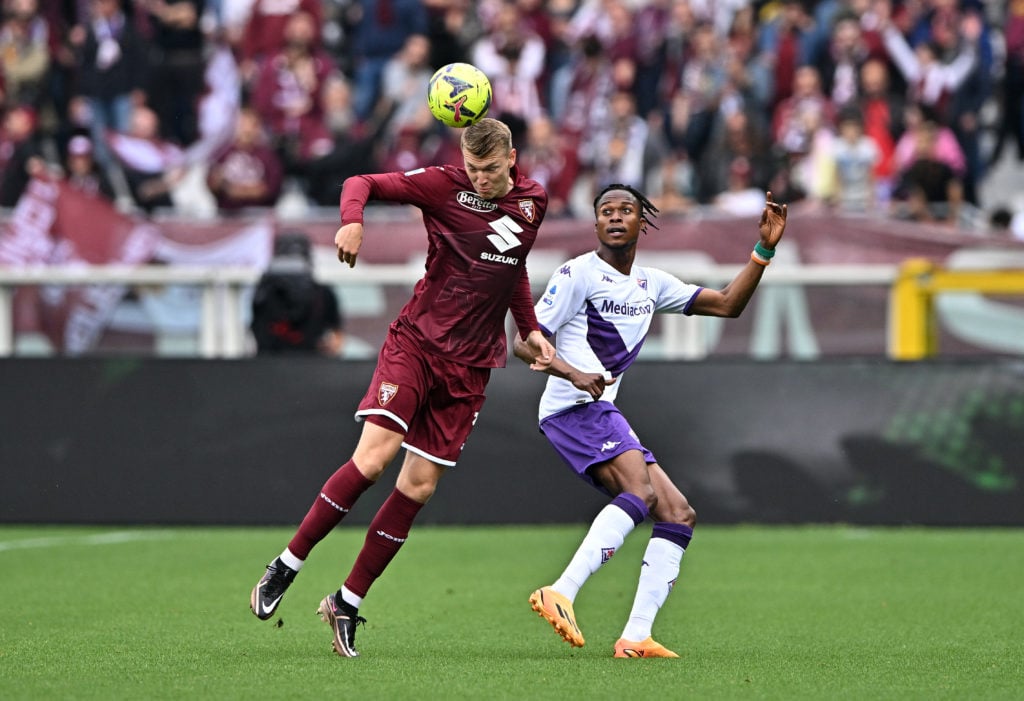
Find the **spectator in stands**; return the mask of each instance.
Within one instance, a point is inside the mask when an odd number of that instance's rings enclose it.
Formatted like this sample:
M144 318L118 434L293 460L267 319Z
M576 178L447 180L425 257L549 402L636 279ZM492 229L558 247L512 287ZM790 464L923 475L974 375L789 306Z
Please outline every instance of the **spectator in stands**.
M673 79L676 93L684 102L674 106L676 112L672 122L674 129L670 142L677 142L680 137L687 157L694 164L699 163L710 140L724 95L729 87L729 55L721 38L715 34L714 25L704 21L694 27L683 67ZM704 192L698 186L698 193Z
M953 131L947 126L943 124L936 110L927 106L914 103L905 106L903 126L904 131L896 145L893 158L895 169L899 172L905 172L919 155L919 144L918 131L927 124L929 129L935 129L934 143L932 156L948 165L958 177L964 173L966 166L965 157Z
M829 200L839 211L863 214L874 212L877 192L874 177L874 170L881 154L874 141L864 133L863 117L857 106L848 106L839 112L837 138L833 140L831 156L834 172L834 191Z
M409 36L401 50L387 62L384 68L381 98L376 110L377 115L388 115L387 133L391 138L407 130L418 131L434 131L437 125L430 112L425 97L425 89L434 71L429 63L430 45L426 35L414 34Z
M1006 15L1004 27L1005 53L1005 67L1003 71L1001 88L998 92L1000 99L1000 115L996 133L997 140L991 155L991 163L998 162L1007 139L1014 143L1016 151L1015 157L1018 162L1024 162L1024 3L1015 1L1006 2Z
M904 130L905 100L901 93L891 91L888 68L882 59L872 58L865 62L860 71L859 105L864 125L864 133L873 140L879 152L879 157L873 173L877 188L877 199L883 203L888 202L896 167L894 161L896 145Z
M314 15L301 11L289 17L285 26L285 47L263 63L252 92L253 106L268 127L287 174L299 174L305 161L323 156L331 150L332 142L324 123L322 91L327 79L336 69L333 58L317 45L317 29Z
M980 16L973 11L960 15L952 6L944 5L944 11L933 17L928 26L932 34L912 47L900 31L890 23L883 28L886 49L908 85L908 97L934 109L942 123L951 127L967 159L964 172L965 200L977 204L976 184L981 177L982 166L978 134L980 105L989 94L989 83L986 72L982 70L980 41L984 27Z
M327 207L336 207L341 184L347 178L353 175L379 172L383 138L382 133L388 123L387 114L374 115L367 122L359 122L356 118L352 101L352 89L348 80L342 73L335 73L328 78L323 91L324 117L326 127L331 136L332 146L326 154L304 161L303 172L309 198L316 205Z
M990 212L988 220L988 232L997 236L1010 238L1012 235L1011 226L1013 219L1013 212L1005 206L998 206Z
M826 49L819 58L816 65L822 81L822 89L837 109L856 102L858 98L859 76L863 64L870 57L870 49L863 36L860 18L851 12L845 12L836 18Z
M567 76L565 80L565 98L562 111L562 116L558 124L560 130L577 145L599 120L615 87L612 74L612 64L604 53L602 44L596 36L588 36L581 39L567 68Z
M344 344L343 321L337 296L331 288L314 280L310 240L302 233L285 233L276 238L272 260L256 285L252 302L252 317L250 328L255 338L258 355L313 354L338 357Z
M728 170L727 186L715 195L712 204L713 208L724 213L737 216L745 216L760 212L764 204L764 191L753 185L751 164L746 157L736 156L727 164Z
M91 18L87 27L75 27L69 37L77 52L77 93L71 105L74 123L90 127L97 161L104 167L110 167L113 161L106 142L106 131L127 131L130 127L134 108L146 104L145 88L148 83L148 52L143 39L125 13L120 0L91 0Z
M42 170L44 166L36 133L36 113L31 107L20 105L7 110L0 128L0 207L14 208L32 176Z
M207 172L207 185L222 213L232 213L250 207L271 207L276 203L281 193L283 178L283 167L277 154L270 146L257 113L251 108L242 108L238 114L233 141L213 159Z
M548 217L562 217L571 216L570 199L572 188L579 170L579 163L575 149L568 146L566 140L549 117L543 116L529 124L525 143L519 151L517 163L521 171L527 176L538 182L549 194Z
M116 200L116 192L105 170L95 162L93 145L88 136L79 134L71 138L68 143L66 159L66 173L65 178L68 185L74 189L94 197L102 198L112 203Z
M354 77L356 115L361 120L367 120L373 112L380 97L382 76L385 65L404 45L408 37L414 34L426 34L428 29L427 12L421 0L364 0L358 4L358 15L352 30L352 54Z
M772 83L762 63L757 60L756 50L757 30L752 7L748 5L737 10L724 44L727 86L725 90L723 116L735 109L743 109L749 117L760 122L759 128L766 128L770 121L770 113L768 107L772 101Z
M183 175L180 169L184 161L184 153L178 146L160 138L159 118L153 110L141 104L133 109L129 129L124 132L108 133L107 142L122 171L134 204L149 215L159 208L171 209L175 206L170 194Z
M477 3L469 0L425 0L424 4L427 11L427 36L430 42L431 51L429 63L433 66L438 67L454 62L469 62L471 46L482 36L484 31L477 8Z
M186 147L198 138L197 103L204 90L204 56L205 38L199 24L206 5L206 0L136 0L138 10L146 13L152 36L149 42L151 73L151 87L147 92L152 107L160 119L162 137Z
M546 42L546 60L545 73L540 91L546 111L556 124L560 123L564 116L568 87L573 71L573 62L578 51L580 42L569 35L569 24L572 13L576 6L576 0L547 0L546 9L550 22L548 30L551 39Z
M0 25L0 73L4 78L4 89L7 103L11 105L28 105L38 110L42 105L46 96L48 71L50 62L50 27L39 11L38 0L3 0L3 19Z
M813 60L814 39L813 28L813 19L808 13L803 0L780 0L773 16L760 27L757 52L760 61L769 67L773 89L772 109L792 95L796 88L795 82L798 68L810 64Z
M775 145L785 156L799 158L809 153L815 131L820 125L831 126L834 122L835 108L826 94L822 91L820 77L815 67L808 65L797 69L794 80L792 94L785 99L779 102L773 113L772 131Z
M544 42L526 23L515 0L502 0L487 27L487 32L473 45L471 53L472 63L478 67L489 77L493 92L492 116L506 123L512 131L514 143L524 141L527 126L544 112L537 83L543 75L546 49Z
M288 33L286 28L291 18L299 14L304 14L310 16L313 29L310 44L313 49L318 50L322 48L321 29L323 22L323 6L320 0L253 0L238 50L240 57L240 68L243 82L248 85L257 79L263 64L273 56L285 50L288 43Z
M914 162L902 173L895 191L892 211L897 217L922 222L936 222L955 226L958 222L963 196L962 184L953 169L935 155L939 129L938 123L932 120L925 120L914 132L916 149Z
M228 145L234 137L237 119L243 93L240 71L236 60L226 40L218 36L208 43L206 54L204 76L204 91L197 104L197 122L198 138L185 148L185 160L188 167L205 168L216 154Z
M646 121L637 115L635 97L631 91L621 88L612 95L607 113L607 120L596 129L593 139L593 155L594 187L600 189L611 183L620 183L643 189L649 164L654 154L649 153L648 129Z
M882 13L879 18L882 23L882 35L888 55L908 85L908 98L937 110L940 115L944 115L949 99L964 83L973 70L978 59L977 43L983 29L980 19L974 15L965 17L961 29L963 40L950 60L944 60L941 45L931 42L923 41L912 47L898 28ZM878 6L885 7L884 1Z
M49 46L50 62L47 79L47 102L43 109L43 130L52 132L58 150L65 150L70 138L82 130L72 124L70 106L75 89L77 60L75 48L71 41L72 33L83 31L74 28L88 24L90 12L89 2L64 3L46 2L40 7L49 25Z
M764 185L770 181L773 164L768 146L766 129L759 120L752 116L752 110L741 110L737 109L722 117L717 123L700 168L702 172L700 182L704 190L704 198L709 201L715 200L717 194L727 191L754 189L759 193L758 213L763 205Z
M638 8L631 28L635 35L643 38L635 46L636 78L634 88L637 101L637 113L645 119L653 112L659 111L661 99L662 83L666 70L667 51L666 47L671 17L671 0L651 0Z

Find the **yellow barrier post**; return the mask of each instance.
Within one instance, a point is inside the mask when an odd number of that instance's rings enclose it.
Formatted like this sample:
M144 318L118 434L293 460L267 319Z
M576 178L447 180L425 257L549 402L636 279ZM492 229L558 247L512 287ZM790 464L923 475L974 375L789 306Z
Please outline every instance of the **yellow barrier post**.
M889 356L896 360L919 360L934 354L937 350L937 331L935 325L932 288L928 280L935 270L935 264L927 259L913 258L903 263L891 290L888 337L889 341Z

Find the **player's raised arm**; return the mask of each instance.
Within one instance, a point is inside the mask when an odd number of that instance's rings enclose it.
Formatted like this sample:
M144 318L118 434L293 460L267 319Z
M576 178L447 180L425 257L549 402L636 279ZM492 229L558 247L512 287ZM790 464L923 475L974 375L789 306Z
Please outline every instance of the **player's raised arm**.
M788 212L787 205L774 202L771 192L766 192L766 203L759 221L759 239L756 243L747 264L732 281L720 290L705 288L698 294L691 308L692 313L698 315L725 317L737 317L743 311L757 287L766 268L775 254L775 249L785 230Z

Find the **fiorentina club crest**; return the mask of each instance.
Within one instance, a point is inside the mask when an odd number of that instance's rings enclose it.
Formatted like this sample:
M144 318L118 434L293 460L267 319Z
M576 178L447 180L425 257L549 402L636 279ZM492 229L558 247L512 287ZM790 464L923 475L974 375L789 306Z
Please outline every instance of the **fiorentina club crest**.
M386 406L397 393L399 386L392 383L382 382L380 385L378 392L378 402L381 407Z
M611 559L615 552L615 548L601 548L601 565L607 562Z
M535 210L534 201L531 199L525 199L517 201L519 208L525 218L532 223L535 217Z
M641 289L646 290L647 290L647 287L648 283L647 279L637 279L637 283Z

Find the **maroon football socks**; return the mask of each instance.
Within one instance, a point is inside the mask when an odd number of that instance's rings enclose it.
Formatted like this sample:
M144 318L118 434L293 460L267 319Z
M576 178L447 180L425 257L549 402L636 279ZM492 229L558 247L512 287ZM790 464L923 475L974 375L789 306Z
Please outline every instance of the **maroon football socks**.
M360 472L353 461L350 460L343 465L327 480L313 505L304 518L288 547L289 551L301 560L305 560L314 546L336 527L356 502L362 493L374 483Z
M423 505L395 489L382 505L369 526L364 544L348 577L344 586L360 597L365 596L373 582L380 576L406 540L414 519Z

